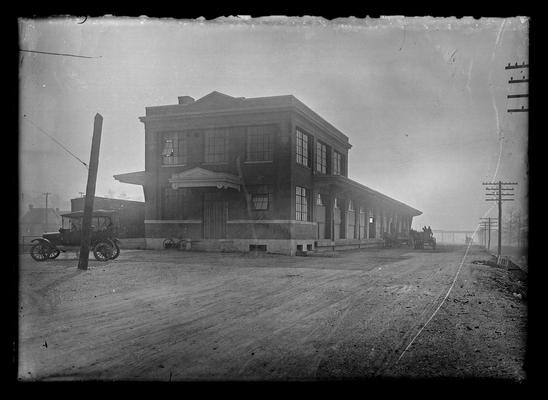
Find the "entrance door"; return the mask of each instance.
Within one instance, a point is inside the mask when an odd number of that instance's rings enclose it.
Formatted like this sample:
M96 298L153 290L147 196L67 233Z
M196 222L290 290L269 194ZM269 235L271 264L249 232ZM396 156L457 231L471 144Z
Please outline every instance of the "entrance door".
M326 217L326 213L325 206L321 205L316 205L316 212L315 214L316 220L318 227L318 239L325 239L326 237L326 223L325 225Z
M334 216L333 221L334 219L334 240L337 240L341 238L341 212L340 208L334 208L333 212Z
M210 201L206 200L204 203L204 239L224 239L226 236L226 201Z

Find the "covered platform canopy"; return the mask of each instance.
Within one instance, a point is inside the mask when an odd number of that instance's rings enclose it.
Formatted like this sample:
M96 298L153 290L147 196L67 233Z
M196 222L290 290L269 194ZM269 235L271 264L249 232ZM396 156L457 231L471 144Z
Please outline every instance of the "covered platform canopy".
M120 182L125 183L139 185L144 185L145 183L145 176L146 172L144 171L135 171L137 172L133 172L127 173L114 175L113 177Z
M385 204L412 216L417 216L422 214L422 212L401 202L372 189L355 181L341 175L323 176L315 175L314 180L315 186L318 190L324 188L332 193L348 195L364 199L365 201L372 200L380 204Z

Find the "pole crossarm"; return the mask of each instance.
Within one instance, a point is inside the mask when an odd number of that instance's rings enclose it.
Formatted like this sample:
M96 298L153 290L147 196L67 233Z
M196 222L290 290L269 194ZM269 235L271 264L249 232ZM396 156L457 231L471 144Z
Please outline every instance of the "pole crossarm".
M518 69L529 68L529 64L525 64L525 62L521 63L523 64L519 64L515 63L516 64L512 65L509 63L508 64L505 68L507 70L514 69Z

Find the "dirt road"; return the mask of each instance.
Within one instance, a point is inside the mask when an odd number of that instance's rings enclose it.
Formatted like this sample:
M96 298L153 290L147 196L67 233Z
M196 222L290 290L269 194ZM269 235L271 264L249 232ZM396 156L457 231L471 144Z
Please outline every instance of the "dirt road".
M526 299L512 294L525 295L523 283L509 279L508 271L471 262L487 258L487 254L474 247L463 261L464 246L436 250L382 249L345 252L330 256L291 257L272 255L206 253L171 251L126 251L115 261L107 263L91 262L89 271L77 271L75 258L36 264L27 254L20 258L20 303L19 375L21 379L56 380L69 379L178 380L304 380L332 378L407 377L497 377L519 381L525 378L523 367L526 333ZM462 262L460 275L443 305L399 361L403 351L442 301Z

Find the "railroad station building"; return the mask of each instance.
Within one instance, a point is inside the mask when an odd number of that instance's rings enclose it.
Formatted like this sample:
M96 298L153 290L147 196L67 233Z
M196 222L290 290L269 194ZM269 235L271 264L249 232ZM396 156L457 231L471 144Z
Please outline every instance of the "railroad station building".
M355 248L381 245L383 233L405 233L409 231L413 217L422 214L418 210L348 178L348 152L351 147L348 137L292 95L252 98L232 97L216 91L196 100L189 96L179 97L178 104L146 107L146 115L140 118L145 130L145 170L114 175L118 181L143 186L145 202L145 236L147 248L161 248L165 238L189 239L192 249L219 251L241 251L260 250L293 255L300 251Z

